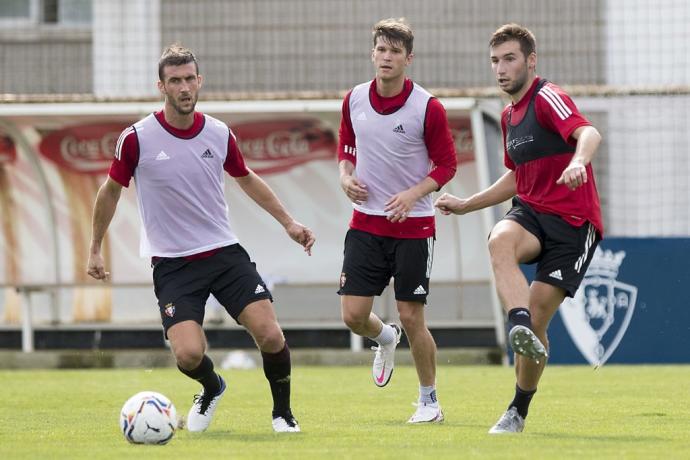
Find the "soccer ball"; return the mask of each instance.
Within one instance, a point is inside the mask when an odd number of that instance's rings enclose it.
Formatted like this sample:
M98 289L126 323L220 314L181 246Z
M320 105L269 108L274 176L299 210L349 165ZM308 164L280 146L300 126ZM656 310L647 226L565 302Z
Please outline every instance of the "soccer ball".
M165 444L171 440L176 430L177 422L176 409L170 400L162 394L151 391L145 391L136 394L127 400L122 408L120 416L120 427L124 436L130 443L139 444Z

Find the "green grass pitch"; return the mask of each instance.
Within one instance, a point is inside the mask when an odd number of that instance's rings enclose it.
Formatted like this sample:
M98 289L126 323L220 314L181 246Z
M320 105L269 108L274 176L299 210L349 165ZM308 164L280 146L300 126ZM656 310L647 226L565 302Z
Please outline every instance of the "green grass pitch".
M398 366L389 385L381 390L372 384L369 367L294 367L293 371L293 410L303 429L302 434L273 434L270 422L270 393L261 369L220 371L229 382L229 390L219 406L213 423L207 433L178 432L168 446L132 446L125 441L118 427L119 411L126 398L141 390L157 390L172 399L180 414L186 414L198 386L174 369L0 371L0 459L42 459L205 458L384 459L517 458L534 459L551 458L690 458L690 366L606 366L598 370L582 366L548 366L530 411L525 432L519 435L488 436L487 432L513 396L513 369L494 366L440 366L437 377L439 398L447 418L442 425L410 426L405 423L414 410L417 393L416 374L412 367Z

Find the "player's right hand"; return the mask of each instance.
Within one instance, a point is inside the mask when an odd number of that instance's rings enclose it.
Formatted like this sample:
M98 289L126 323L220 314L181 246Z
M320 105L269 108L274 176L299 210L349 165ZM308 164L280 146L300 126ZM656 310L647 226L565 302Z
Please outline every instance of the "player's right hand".
M87 269L87 274L94 278L98 280L108 281L110 277L110 272L105 271L104 263L104 259L100 253L92 253L89 257Z
M559 185L565 185L572 191L576 190L579 187L588 182L588 180L586 168L582 160L573 159L569 165L564 170L556 183Z
M368 199L368 192L365 184L361 183L354 177L350 175L346 175L341 177L340 185L343 190L348 198L354 203L360 205Z
M440 210L443 215L457 214L461 215L470 211L467 209L468 199L459 198L451 194L444 193L435 201L434 206Z
M300 223L296 221L292 221L286 228L288 235L295 241L304 247L304 251L311 257L311 250L316 240L312 230Z

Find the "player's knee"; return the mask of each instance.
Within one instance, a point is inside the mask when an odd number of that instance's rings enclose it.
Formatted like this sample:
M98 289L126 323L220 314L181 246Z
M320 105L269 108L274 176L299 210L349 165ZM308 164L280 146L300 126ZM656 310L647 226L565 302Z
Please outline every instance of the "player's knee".
M279 351L283 348L285 341L283 333L277 323L273 323L252 332L255 341L259 349L264 352L271 353L275 353Z
M507 241L505 237L502 232L492 232L489 238L488 243L488 249L493 263L493 259L500 257L505 254L508 246Z
M406 309L399 309L399 318L401 323L403 327L406 331L415 331L421 328L425 327L424 317L421 313L416 311L412 308L408 308Z
M364 315L358 313L346 310L343 310L342 315L343 322L347 325L348 328L356 332L361 330L366 327L367 322L370 314Z
M174 353L176 361L179 367L188 370L192 370L197 368L203 359L204 353L204 349L194 346L182 346L174 348Z

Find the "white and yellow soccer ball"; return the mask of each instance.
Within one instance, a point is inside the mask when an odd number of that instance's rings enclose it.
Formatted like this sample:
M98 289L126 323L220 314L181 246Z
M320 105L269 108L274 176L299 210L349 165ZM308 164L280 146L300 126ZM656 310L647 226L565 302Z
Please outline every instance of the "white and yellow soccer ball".
M122 408L120 418L120 427L126 440L135 444L166 444L171 440L175 433L177 425L177 417L176 410L172 402L165 396L159 393L151 391L144 391L136 394L127 400Z

